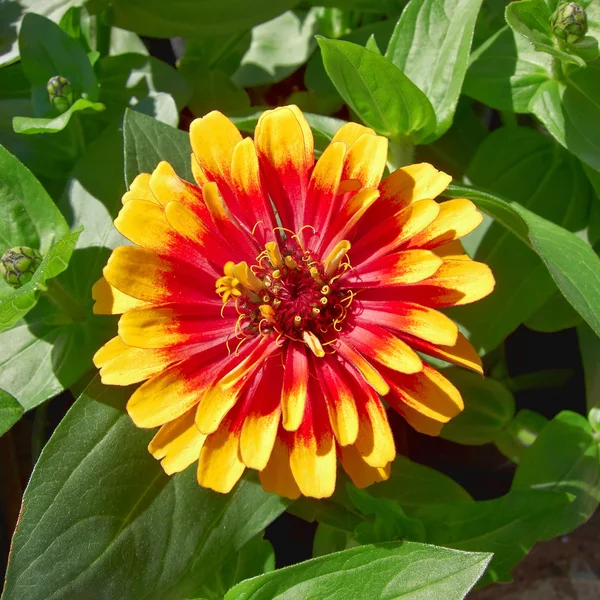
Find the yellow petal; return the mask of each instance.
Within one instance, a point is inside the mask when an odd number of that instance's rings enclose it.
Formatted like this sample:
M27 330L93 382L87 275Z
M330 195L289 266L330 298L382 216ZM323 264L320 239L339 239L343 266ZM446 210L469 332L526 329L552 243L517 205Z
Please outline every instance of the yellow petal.
M122 292L110 285L103 276L92 286L92 297L95 301L93 308L93 314L122 314L129 310L140 307L147 306L146 302L130 296Z
M391 472L391 462L383 467L373 467L368 464L360 454L355 446L347 446L340 449L340 460L344 469L351 479L354 485L360 489L365 488L371 485L388 479Z
M274 446L267 465L259 474L261 483L265 491L274 493L280 496L295 500L302 494L293 476L290 465L290 457L287 444L281 439L286 433L280 429L279 434L276 438Z
M345 163L342 178L344 180L358 180L363 187L378 187L387 162L387 156L388 142L386 138L369 133L365 133L360 136L349 146L348 151L345 157Z
M122 203L125 204L133 199L144 200L158 204L158 202L151 190L149 184L149 182L151 175L147 173L141 173L135 177L130 186L129 191L124 194L122 198Z

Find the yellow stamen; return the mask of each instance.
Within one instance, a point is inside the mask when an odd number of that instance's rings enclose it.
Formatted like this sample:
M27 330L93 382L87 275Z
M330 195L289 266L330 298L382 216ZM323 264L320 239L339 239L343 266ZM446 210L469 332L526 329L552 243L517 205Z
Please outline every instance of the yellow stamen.
M312 332L304 330L302 336L304 341L316 357L324 357L325 353L320 341Z
M278 269L277 269L272 272L272 274L273 278L277 279L281 277L281 271Z
M275 314L273 308L268 305L264 304L259 306L259 309L262 315L266 321L270 323L274 323L276 322L275 318Z
M267 242L265 246L271 263L274 267L279 268L283 265L283 261L281 253L278 246L276 242Z
M345 257L351 246L350 242L346 240L343 240L338 243L330 253L327 258L325 262L325 271L328 276L332 276L335 272L339 266L343 258Z
M264 284L250 269L244 260L233 267L233 271L237 279L247 288L253 291L258 292L264 288Z
M323 306L327 305L328 301L327 297L321 297L319 301Z
M321 289L321 293L324 295L328 295L329 294L331 290L329 285L324 285Z
M292 269L296 269L298 265L298 263L294 260L292 256L286 256L285 259L285 264L288 268Z
M313 316L316 317L321 313L319 312L321 312L319 308L314 307L311 311Z
M302 320L301 316L297 315L296 315L293 320L295 325L298 326L301 324Z

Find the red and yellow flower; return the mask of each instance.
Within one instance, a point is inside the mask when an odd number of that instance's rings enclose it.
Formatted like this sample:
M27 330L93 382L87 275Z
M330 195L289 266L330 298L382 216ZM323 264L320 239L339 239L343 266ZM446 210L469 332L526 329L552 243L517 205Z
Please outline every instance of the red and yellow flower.
M133 180L114 225L135 245L115 248L94 291L96 313L120 314L118 334L94 356L104 383L114 385L142 383L128 400L127 409L137 427L160 428L148 447L168 474L179 472L198 460L198 483L220 492L229 492L247 467L258 470L264 489L289 497L327 497L334 492L338 459L356 485L362 487L387 478L396 451L381 396L417 430L432 435L464 408L459 390L420 357L424 353L481 373L481 360L453 322L438 309L477 301L491 292L495 282L488 267L467 258L458 240L481 223L481 215L469 200L434 201L451 179L427 163L403 167L381 181L386 166L387 140L362 125L349 123L341 127L316 163L311 129L296 106L266 111L257 124L254 139L242 137L231 121L216 111L190 125L194 184L182 180L166 162Z

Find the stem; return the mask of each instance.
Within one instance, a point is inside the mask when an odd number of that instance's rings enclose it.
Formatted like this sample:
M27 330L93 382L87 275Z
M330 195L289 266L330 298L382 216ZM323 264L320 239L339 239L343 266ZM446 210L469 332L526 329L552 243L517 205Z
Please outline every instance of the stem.
M45 444L45 434L47 419L47 403L43 403L35 410L32 428L32 440L31 444L32 462L35 465Z
M395 138L397 139L390 140L388 148L388 159L387 163L389 168L392 172L399 168L413 163L415 148L411 140L407 138Z
M553 78L557 81L564 81L565 77L563 67L563 62L559 59L553 56L552 63L552 72Z
M50 300L67 316L74 322L81 322L85 320L84 312L82 308L55 278L46 282L46 286L47 288L45 292Z
M76 159L80 158L83 154L86 146L84 132L78 114L72 114L68 128L71 134L71 138L73 141L73 145L75 152L74 156Z

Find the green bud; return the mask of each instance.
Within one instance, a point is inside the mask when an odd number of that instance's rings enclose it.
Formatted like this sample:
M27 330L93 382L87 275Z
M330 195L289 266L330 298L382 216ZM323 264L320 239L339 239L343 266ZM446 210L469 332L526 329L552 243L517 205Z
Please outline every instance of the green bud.
M48 80L47 87L48 96L50 101L57 110L62 114L73 104L73 89L70 81L66 78L62 76L55 76Z
M42 256L39 251L28 247L19 246L10 249L5 252L0 261L0 273L6 282L14 288L19 288L29 282L42 261Z
M572 44L583 38L587 32L587 16L584 8L575 2L564 2L558 6L552 18L552 29L555 36L568 44Z

